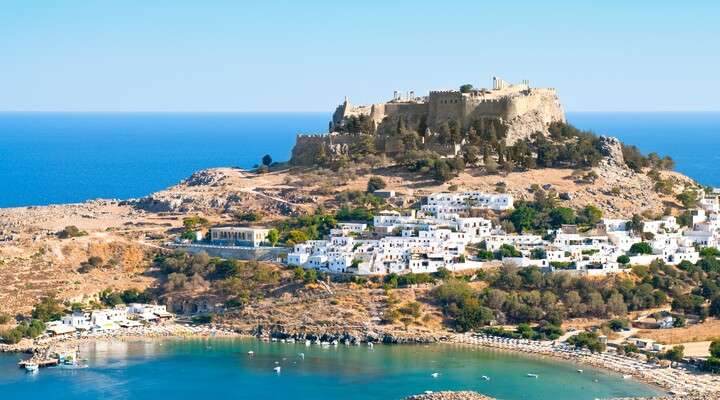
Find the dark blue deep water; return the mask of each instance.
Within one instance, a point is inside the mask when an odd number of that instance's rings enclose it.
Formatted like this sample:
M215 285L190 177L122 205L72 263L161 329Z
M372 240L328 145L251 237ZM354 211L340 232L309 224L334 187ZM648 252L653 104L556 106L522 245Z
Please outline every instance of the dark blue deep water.
M174 184L198 169L221 166L253 167L266 152L276 160L287 160L297 132L325 132L331 115L320 113L0 113L0 207L76 202L94 198L123 198L139 197ZM720 146L720 113L568 113L569 121L581 128L616 136L629 143L636 144L642 151L671 155L676 161L678 170L708 185L720 185L720 175L715 167Z
M0 355L0 399L120 399L124 400L193 399L303 399L354 400L367 399L398 400L408 395L431 390L476 390L504 400L579 400L660 394L657 390L618 375L583 366L584 373L575 372L578 366L564 362L501 352L443 345L423 346L402 345L398 346L379 345L371 350L367 346L327 348L297 344L264 343L253 340L174 340L170 341L124 342L88 344L81 349L81 356L88 359L89 368L81 370L42 369L37 375L31 375L16 367L17 355ZM282 367L279 375L272 371L276 364ZM526 373L537 373L539 378L527 378ZM490 381L481 380L482 375L490 376ZM436 379L431 376L435 371L440 374ZM254 357L246 354L253 349Z

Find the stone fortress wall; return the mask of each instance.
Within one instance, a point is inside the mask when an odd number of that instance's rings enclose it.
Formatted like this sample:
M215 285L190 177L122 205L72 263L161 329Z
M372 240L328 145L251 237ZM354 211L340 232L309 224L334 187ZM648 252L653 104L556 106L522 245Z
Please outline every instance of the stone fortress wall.
M532 88L527 80L517 84L511 84L494 76L492 89L473 89L463 94L460 90L432 91L425 97L415 97L413 91L404 97L396 92L392 101L370 105L354 106L347 100L337 108L330 125L331 131L337 129L348 117L364 115L369 116L381 132L383 124L396 124L397 120L402 117L411 122L424 118L428 128L435 131L439 125L449 120L455 120L466 129L476 121L484 119L497 119L504 123L508 129L508 145L536 131L545 131L548 124L557 121L565 122L565 116L555 90L551 88Z
M329 132L340 131L345 122L354 117L367 116L374 124L377 136L388 138L397 128L400 118L410 128L424 133L425 129L437 134L439 126L451 120L457 122L464 130L479 122L483 127L487 121L499 122L504 128L506 133L506 143L510 145L537 132L547 132L548 125L553 122L565 122L565 115L555 90L551 88L532 88L527 80L513 85L494 76L492 89L474 89L464 92L457 90L431 91L427 96L419 97L412 92L402 94L396 91L391 101L367 105L353 105L346 97L344 102L337 107L329 124ZM345 153L357 136L332 134L324 136L308 135L299 135L293 153L293 160L298 161L307 157L307 151L311 152L324 144L326 149L336 154ZM392 140L378 140L379 148L387 149ZM303 163L311 162L308 158Z

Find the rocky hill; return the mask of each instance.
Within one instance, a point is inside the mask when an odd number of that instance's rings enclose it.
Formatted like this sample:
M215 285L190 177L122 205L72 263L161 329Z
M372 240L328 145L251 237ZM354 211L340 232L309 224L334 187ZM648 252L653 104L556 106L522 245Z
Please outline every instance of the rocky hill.
M396 195L385 207L410 207L431 192L455 190L473 190L511 193L519 200L533 198L533 191L539 187L556 193L562 205L578 209L590 204L599 207L607 217L629 217L634 214L671 212L678 213L681 207L675 196L696 185L691 179L672 171L654 171L647 167L637 171L629 167L620 141L609 137L600 137L597 144L602 155L594 167L582 169L558 168L536 168L523 171L490 172L482 166L468 166L445 181L439 181L422 170L411 170L390 160L377 165L360 162L335 169L274 166L269 172L260 173L233 168L220 168L200 171L174 186L142 198L124 201L100 200L77 204L0 209L0 279L7 284L0 291L0 312L26 312L41 296L50 293L65 299L82 299L110 286L119 289L134 287L142 288L159 284L154 276L146 273L153 253L182 229L184 217L199 215L206 217L212 223L237 223L236 214L254 212L262 217L258 224L266 225L287 217L311 213L319 206L336 211L350 193L365 193L370 176L379 176ZM71 224L87 235L71 239L61 239L55 234ZM92 256L102 259L101 266L84 273L81 268Z

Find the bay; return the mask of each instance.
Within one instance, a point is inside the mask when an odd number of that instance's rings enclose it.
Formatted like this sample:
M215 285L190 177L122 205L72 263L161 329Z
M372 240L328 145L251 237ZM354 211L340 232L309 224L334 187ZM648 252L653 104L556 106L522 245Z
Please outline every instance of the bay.
M43 399L131 399L138 400L163 398L186 399L210 398L215 399L395 399L429 390L475 390L504 400L575 400L660 394L658 390L638 382L623 379L619 375L584 366L584 373L578 373L576 364L543 358L456 345L377 345L372 349L366 346L343 346L324 348L315 345L270 343L249 339L194 339L190 340L155 340L124 342L96 342L83 345L80 354L88 360L90 368L79 370L42 369L38 374L28 374L15 366L18 356L0 355L0 393L6 398ZM539 378L528 378L526 373L537 373ZM279 374L273 370L276 365L282 367ZM490 381L480 379L482 375L490 376Z

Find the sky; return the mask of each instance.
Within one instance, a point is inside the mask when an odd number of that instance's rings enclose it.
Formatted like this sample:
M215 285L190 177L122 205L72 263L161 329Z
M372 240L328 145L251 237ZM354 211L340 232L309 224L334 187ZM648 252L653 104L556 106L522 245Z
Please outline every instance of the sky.
M370 0L356 1L130 0L116 1L68 0L3 0L0 9L0 111L331 111L346 95L356 104L387 101L395 90L412 90L421 95L432 89L451 89L465 83L488 88L494 75L512 82L527 79L536 87L555 87L566 110L573 111L720 111L720 1L629 1L476 1Z

